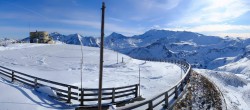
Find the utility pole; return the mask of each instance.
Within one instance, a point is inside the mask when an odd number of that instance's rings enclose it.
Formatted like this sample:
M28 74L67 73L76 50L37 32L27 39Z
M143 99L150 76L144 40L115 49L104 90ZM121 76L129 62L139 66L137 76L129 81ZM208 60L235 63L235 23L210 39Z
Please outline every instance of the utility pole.
M102 85L103 69L103 53L104 37L104 20L105 10L106 6L105 8L105 4L106 3L102 2L102 9L101 7L102 11L102 15L101 26L101 38L100 53L100 62L99 73L100 71L99 76L99 84L98 99L98 110L102 110Z

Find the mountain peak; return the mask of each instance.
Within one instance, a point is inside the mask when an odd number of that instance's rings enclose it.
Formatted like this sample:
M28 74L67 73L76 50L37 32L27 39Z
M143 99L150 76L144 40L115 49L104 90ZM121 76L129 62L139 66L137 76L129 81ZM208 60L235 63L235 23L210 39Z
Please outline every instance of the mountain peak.
M114 32L109 35L111 36L122 36L124 35Z
M117 39L121 39L127 37L123 35L115 32L114 32L112 33L108 36L106 37L108 38Z

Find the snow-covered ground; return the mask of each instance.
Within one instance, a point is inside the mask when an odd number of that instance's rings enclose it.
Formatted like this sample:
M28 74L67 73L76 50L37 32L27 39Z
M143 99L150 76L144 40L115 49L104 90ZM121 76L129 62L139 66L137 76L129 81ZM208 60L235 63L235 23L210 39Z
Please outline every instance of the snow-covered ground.
M49 97L45 94L40 93L30 88L21 87L21 86L14 84L12 84L6 80L0 79L0 86L1 90L0 97L0 109L3 110L35 110L54 109L74 109L74 106L64 104L64 103L56 101Z
M249 96L250 90L250 85L248 80L244 78L246 77L245 76L241 74L236 75L233 73L222 71L218 71L202 69L195 69L195 71L205 76L217 86L220 90L226 102L227 108L229 110L249 110L250 106L250 94Z
M63 44L50 45L46 44L13 44L6 47L0 47L0 65L28 74L39 77L63 83L80 86L80 67L81 55L80 46ZM118 54L118 64L117 61L117 53L110 50L105 50L104 57L104 64L103 87L114 87L130 85L138 83L138 71L140 65L141 75L141 94L145 99L153 96L168 89L180 79L181 69L177 65L160 62L148 62L134 59L122 54ZM24 109L30 106L35 109L62 109L59 107L69 107L44 96L42 94L38 93L31 89L26 88L1 80L0 85L1 90L0 95L0 105L4 109L12 109L17 108ZM84 55L83 60L83 88L98 88L99 64L99 48L87 47L83 47L83 51ZM122 64L122 56L124 61Z

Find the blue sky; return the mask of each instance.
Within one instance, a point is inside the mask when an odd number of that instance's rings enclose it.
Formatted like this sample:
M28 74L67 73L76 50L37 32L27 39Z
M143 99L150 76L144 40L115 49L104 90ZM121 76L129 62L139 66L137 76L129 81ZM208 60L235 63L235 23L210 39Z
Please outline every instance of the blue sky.
M130 36L143 33L148 30L153 29L162 29L180 31L184 31L182 30L197 32L208 35L228 36L246 37L250 37L250 0L103 0L106 4L105 31L105 35L109 35L110 33L115 32ZM29 31L33 31L37 30L39 31L58 32L64 34L71 34L78 33L85 36L93 36L100 37L101 6L102 0L0 0L0 38L6 37L11 38L23 38L29 36Z

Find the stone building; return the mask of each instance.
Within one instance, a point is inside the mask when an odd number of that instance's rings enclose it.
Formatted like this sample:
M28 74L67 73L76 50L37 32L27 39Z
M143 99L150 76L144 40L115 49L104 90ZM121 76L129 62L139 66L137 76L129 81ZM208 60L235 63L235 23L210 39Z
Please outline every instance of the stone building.
M30 32L30 43L47 43L52 44L53 42L52 38L49 36L48 32L42 31L38 31L34 32Z

